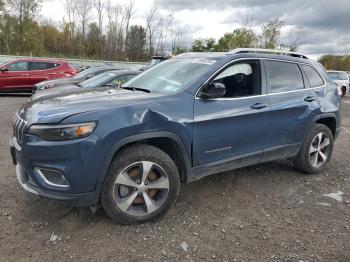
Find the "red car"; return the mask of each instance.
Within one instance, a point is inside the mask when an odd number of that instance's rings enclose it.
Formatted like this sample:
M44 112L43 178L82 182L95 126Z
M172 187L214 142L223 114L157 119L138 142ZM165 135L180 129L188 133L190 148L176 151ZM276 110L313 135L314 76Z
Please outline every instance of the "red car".
M13 61L0 65L0 92L17 92L32 91L33 85L39 82L55 79L59 78L70 77L74 76L78 71L66 61L58 60L30 59L21 59Z

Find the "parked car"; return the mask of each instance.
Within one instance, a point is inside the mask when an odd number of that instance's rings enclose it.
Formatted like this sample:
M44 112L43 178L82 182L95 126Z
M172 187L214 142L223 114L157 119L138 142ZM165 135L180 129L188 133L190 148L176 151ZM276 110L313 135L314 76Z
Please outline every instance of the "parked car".
M153 67L158 64L171 58L170 56L153 56L151 61L149 65L146 66L141 68L140 70L143 71L149 70L148 69Z
M77 72L67 61L59 60L31 59L21 59L3 64L0 67L0 92L17 92L32 91L34 84L47 80L70 77L74 76Z
M34 93L39 90L42 90L51 88L63 85L72 84L77 84L81 83L81 82L94 77L102 73L110 71L117 70L117 68L110 66L100 66L98 67L93 67L86 70L84 70L74 76L75 77L57 79L53 80L50 80L38 83L34 85L33 90Z
M141 72L140 71L132 70L113 70L115 71L106 72L98 75L92 78L86 80L78 84L59 85L53 88L48 89L39 91L32 95L31 100L41 99L45 98L54 97L61 94L69 94L78 92L84 90L88 89L92 89L104 87L116 87L121 84L129 80Z
M279 159L292 159L297 169L310 174L322 172L330 161L334 143L340 128L340 98L336 86L319 63L308 59L303 55L289 52L254 49L239 49L226 53L212 53L190 54L166 61L151 70L146 71L125 83L120 88L108 90L97 89L72 95L57 94L54 98L26 103L16 114L14 121L14 134L10 141L11 151L18 179L24 189L35 194L51 198L69 201L78 206L93 206L100 203L110 217L118 223L139 223L155 219L164 214L177 199L181 182L191 182L212 174Z
M350 83L349 76L346 72L340 71L327 71L328 75L332 78L334 82L338 84L339 90L342 96L345 96L349 91L349 85Z

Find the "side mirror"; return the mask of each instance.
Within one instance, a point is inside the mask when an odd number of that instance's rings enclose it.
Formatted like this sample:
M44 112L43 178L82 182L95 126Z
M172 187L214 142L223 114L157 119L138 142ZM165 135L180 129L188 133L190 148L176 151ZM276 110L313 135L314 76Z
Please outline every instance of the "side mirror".
M8 68L6 67L2 67L0 70L2 72L7 72L8 70Z
M226 88L224 84L220 83L218 83L210 82L203 90L200 94L200 98L207 99L213 99L223 97L226 93Z

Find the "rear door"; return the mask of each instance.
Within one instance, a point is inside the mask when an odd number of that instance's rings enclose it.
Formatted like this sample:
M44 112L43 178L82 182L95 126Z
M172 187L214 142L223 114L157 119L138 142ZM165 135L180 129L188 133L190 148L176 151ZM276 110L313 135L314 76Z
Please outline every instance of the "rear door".
M28 63L29 69L29 77L28 81L31 86L32 86L37 83L51 79L58 78L56 77L57 73L55 69L56 68L60 66L60 64L52 62L43 62L39 61L37 62L30 62Z
M261 72L260 62L257 60L249 60L245 61L234 62L226 67L209 81L221 83L225 85L227 91L224 97L215 99L204 99L196 97L194 107L193 156L194 167L202 166L208 164L219 164L221 161L235 163L239 160L241 164L247 161L259 162L264 148L266 147L268 122L269 102L264 83L264 78Z
M313 67L305 65L309 69L315 70L309 74L311 79L311 73L316 73L320 81L311 87L306 75L301 65L297 63L286 61L264 60L267 83L267 88L271 104L271 108L269 118L268 147L264 154L263 160L267 161L271 159L288 157L296 154L300 148L302 142L314 123L314 118L320 114L320 106L318 98L323 91L321 87L325 85L322 79Z
M24 61L18 61L6 65L7 71L1 71L0 74L0 91L17 91L26 90L30 89L30 85L28 83L29 72L28 71L28 62Z

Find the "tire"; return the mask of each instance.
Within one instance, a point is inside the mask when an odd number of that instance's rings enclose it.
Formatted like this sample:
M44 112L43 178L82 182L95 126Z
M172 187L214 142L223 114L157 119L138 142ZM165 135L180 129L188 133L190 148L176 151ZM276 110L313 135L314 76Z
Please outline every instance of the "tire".
M342 93L341 97L344 97L346 94L346 88L347 87L343 86L341 88Z
M327 126L320 124L316 124L312 129L308 136L305 140L303 144L301 149L298 154L294 159L294 166L299 170L305 173L309 174L313 174L321 172L325 169L331 158L332 157L334 141L333 135L331 131ZM327 144L326 140L329 139L329 145L325 146ZM323 136L320 140L320 133Z
M114 158L108 170L101 193L101 202L104 209L114 222L121 224L134 224L148 222L159 218L166 213L171 206L175 203L180 189L180 180L177 167L172 159L164 152L158 148L150 145L142 144L137 144L123 149Z

